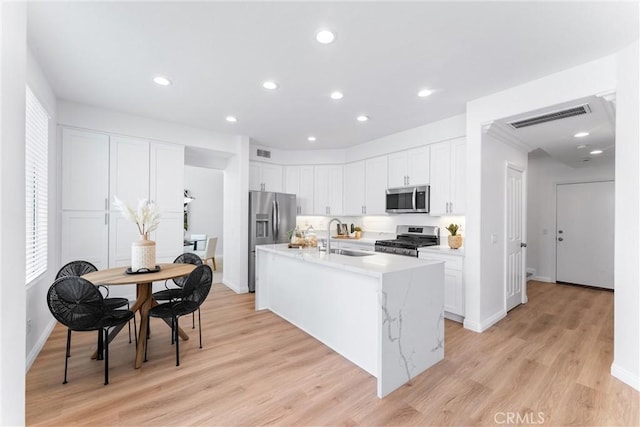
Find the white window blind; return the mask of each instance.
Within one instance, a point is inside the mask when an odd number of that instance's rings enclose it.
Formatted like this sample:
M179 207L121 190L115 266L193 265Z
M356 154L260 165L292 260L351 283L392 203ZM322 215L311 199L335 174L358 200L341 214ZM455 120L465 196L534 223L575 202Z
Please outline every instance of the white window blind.
M26 226L26 284L30 283L35 278L46 271L47 264L48 186L48 124L49 118L46 111L28 87L26 92L25 167L25 179Z

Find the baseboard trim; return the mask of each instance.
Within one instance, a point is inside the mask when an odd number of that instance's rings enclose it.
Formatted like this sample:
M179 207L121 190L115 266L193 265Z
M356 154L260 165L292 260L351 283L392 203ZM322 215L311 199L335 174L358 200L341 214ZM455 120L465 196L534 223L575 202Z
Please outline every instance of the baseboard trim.
M57 322L53 317L41 335L36 343L27 356L26 365L26 372L28 372L34 362L47 341L55 326Z
M222 281L223 284L233 291L238 294L241 294L248 293L248 288L241 289L241 288L234 283L227 280L223 278Z
M637 390L640 391L640 377L621 367L615 363L612 363L610 372L612 376L616 378L624 383Z
M466 329L476 332L481 333L485 331L502 319L506 316L506 312L502 309L485 319L479 322L471 321L466 318L464 319L463 326Z
M541 281L539 282L555 283L550 277L546 276L533 276L530 279L530 280Z
M445 311L444 313L444 317L447 319L458 322L459 323L463 323L464 321L464 316L463 316Z

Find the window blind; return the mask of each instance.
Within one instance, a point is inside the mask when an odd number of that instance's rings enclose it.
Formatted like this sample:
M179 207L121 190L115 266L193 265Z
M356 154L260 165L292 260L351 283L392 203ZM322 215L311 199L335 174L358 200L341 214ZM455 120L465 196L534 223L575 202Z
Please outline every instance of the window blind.
M49 117L46 111L32 92L28 86L26 92L25 167L25 190L26 224L25 232L26 242L26 280L27 284L47 270L48 230L48 126Z

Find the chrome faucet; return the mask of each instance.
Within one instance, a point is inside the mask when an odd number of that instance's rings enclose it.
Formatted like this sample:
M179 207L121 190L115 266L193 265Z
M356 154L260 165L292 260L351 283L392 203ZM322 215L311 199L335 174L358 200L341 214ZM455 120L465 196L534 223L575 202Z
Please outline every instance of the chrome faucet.
M337 218L333 218L329 220L327 227L327 237L326 252L328 256L331 252L330 246L331 236L331 226L332 222L336 221L339 223L338 224L342 225L342 222Z

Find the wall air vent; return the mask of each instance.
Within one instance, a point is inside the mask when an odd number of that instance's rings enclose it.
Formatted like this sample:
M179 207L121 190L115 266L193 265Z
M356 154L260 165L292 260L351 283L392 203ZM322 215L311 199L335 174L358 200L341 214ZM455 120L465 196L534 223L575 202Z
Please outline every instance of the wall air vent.
M257 149L257 156L260 157L267 158L271 158L271 152L267 150L259 149Z
M591 113L591 109L588 104L578 106L548 113L538 116L528 118L507 123L513 128L517 129L561 119Z

